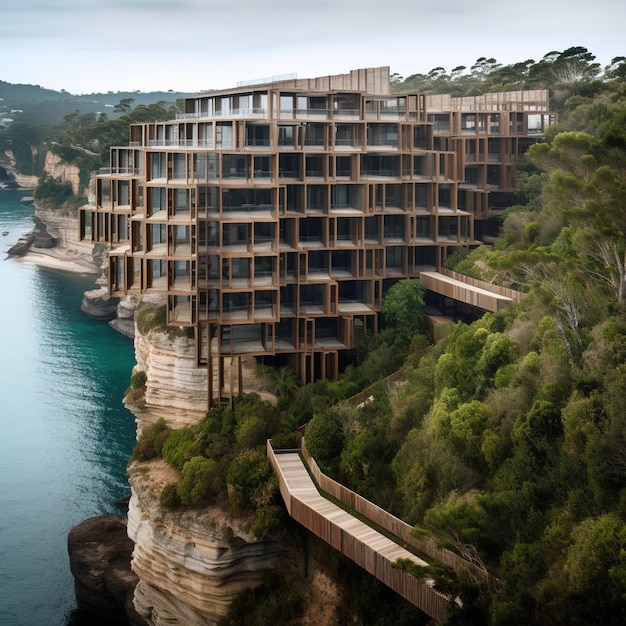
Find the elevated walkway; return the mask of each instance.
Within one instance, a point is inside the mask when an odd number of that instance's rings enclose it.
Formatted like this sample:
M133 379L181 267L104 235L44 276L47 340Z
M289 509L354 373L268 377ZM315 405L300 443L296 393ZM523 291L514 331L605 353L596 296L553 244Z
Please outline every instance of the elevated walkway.
M419 277L420 282L426 289L452 299L489 312L496 312L504 308L512 302L519 302L523 296L521 292L491 284L487 282L474 279L443 268L440 272L420 272Z
M426 582L422 582L401 569L394 567L397 558L408 559L421 566L426 566L427 562L421 559L392 540L338 506L320 494L298 452L290 451L274 451L268 440L267 449L268 457L278 478L280 491L290 516L310 531L437 621L445 620L448 611L449 599Z

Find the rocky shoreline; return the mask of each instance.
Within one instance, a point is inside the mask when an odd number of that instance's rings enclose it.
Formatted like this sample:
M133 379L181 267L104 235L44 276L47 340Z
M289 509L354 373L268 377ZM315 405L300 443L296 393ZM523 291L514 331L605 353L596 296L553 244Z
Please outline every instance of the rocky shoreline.
M99 277L93 290L85 292L80 308L87 316L97 320L106 321L117 331L130 338L134 338L134 313L138 300L133 297L120 299L110 297L107 290L106 264L107 258L105 246L79 242L76 236L77 229L75 216L52 209L47 209L35 204L34 226L33 230L21 237L7 252L7 258L24 263L30 263L46 268L82 274L92 274Z

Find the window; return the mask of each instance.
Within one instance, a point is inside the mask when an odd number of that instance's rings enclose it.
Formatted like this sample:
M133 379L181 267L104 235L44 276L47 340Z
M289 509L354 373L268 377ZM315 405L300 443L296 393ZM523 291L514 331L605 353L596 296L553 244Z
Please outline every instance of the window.
M278 145L288 147L294 147L294 127L292 126L280 125L278 128Z

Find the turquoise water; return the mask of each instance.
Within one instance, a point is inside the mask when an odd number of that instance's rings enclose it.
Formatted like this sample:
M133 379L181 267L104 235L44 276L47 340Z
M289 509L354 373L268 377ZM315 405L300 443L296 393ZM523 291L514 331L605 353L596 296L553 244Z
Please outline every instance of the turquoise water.
M32 229L33 209L19 203L21 192L0 191L0 284L2 296L0 307L0 582L0 623L6 626L64 626L76 604L66 545L68 531L83 519L100 514L120 514L114 501L129 494L125 467L135 441L134 417L121 403L134 361L132 342L112 330L106 323L89 319L80 311L81 294L93 286L95 276L81 276L5 259L7 250L21 235Z

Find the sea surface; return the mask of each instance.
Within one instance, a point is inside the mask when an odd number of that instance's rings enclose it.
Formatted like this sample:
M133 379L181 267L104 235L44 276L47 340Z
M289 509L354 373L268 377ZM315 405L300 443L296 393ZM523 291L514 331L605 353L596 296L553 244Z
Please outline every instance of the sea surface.
M134 362L133 343L102 322L89 319L79 310L83 292L92 288L96 277L47 269L5 258L8 248L33 227L33 207L20 203L20 198L30 192L0 190L0 609L0 623L4 626L61 626L78 623L67 549L67 535L71 528L86 518L104 514L124 515L114 502L130 494L125 468L135 440L134 416L121 404Z

